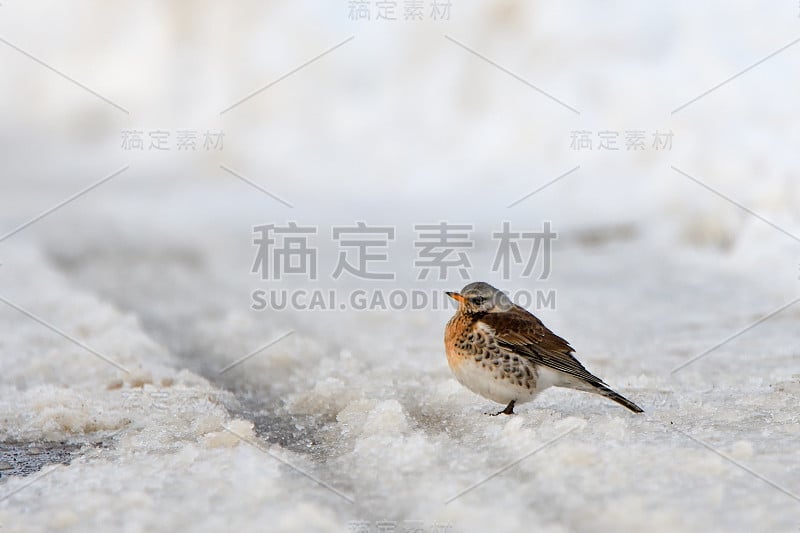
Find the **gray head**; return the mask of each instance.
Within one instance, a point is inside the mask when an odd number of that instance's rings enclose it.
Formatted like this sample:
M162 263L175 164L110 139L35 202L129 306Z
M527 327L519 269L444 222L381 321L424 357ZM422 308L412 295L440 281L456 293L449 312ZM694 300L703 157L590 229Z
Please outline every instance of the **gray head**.
M459 309L468 313L502 312L510 310L513 306L513 304L506 294L492 286L484 282L475 282L467 285L462 289L460 293L448 292L446 294L460 303Z

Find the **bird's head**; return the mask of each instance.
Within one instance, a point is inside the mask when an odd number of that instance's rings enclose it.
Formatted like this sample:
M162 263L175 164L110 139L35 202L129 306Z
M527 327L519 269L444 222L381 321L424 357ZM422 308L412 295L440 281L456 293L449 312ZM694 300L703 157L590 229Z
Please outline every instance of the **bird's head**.
M459 302L459 310L466 313L471 314L501 312L510 310L513 306L513 304L507 295L489 284L482 282L475 282L467 285L462 289L460 293L452 292L445 292L448 296Z

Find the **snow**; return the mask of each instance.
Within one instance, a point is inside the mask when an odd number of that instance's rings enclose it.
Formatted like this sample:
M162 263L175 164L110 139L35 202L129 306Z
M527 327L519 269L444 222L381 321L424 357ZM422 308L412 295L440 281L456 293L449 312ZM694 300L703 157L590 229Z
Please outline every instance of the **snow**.
M123 16L117 7L2 2L0 35L130 109L126 116L6 47L0 60L16 80L1 89L3 160L0 235L127 164L132 168L0 243L0 443L25 448L38 442L77 447L68 464L51 464L28 476L0 475L0 531L7 532L86 531L348 531L357 527L465 531L795 531L800 524L800 346L797 339L800 303L748 327L798 297L799 244L789 234L800 235L800 189L794 161L798 143L795 48L788 49L677 113L670 111L796 38L797 7L711 3L701 7L498 2L482 5L455 3L451 22L349 22L346 3L241 8L138 4ZM506 290L556 290L556 308L535 310L546 325L570 341L584 365L647 411L639 417L598 396L551 388L511 417L484 414L501 408L459 386L447 367L441 336L452 309L253 311L251 291L264 287L353 289L456 290L467 283L454 272L447 280L415 280L413 224L445 221L476 224L472 275ZM293 221L320 226L319 254L336 259L330 227L361 222L398 228L390 257L397 281L331 280L326 262L316 285L296 279L267 284L251 273L253 225ZM503 279L488 270L495 251L491 236L505 219L526 230L550 219L557 233L550 279ZM131 152L119 149L121 129L224 129L226 146L222 152ZM568 148L571 130L674 130L674 149L664 152L577 152ZM443 38L446 33L582 111L576 115ZM220 110L351 35L353 41L222 116ZM218 168L226 164L295 206L288 208ZM760 220L670 168L685 172L765 218ZM581 169L509 209L511 203L579 164ZM25 21L53 29L47 40Z

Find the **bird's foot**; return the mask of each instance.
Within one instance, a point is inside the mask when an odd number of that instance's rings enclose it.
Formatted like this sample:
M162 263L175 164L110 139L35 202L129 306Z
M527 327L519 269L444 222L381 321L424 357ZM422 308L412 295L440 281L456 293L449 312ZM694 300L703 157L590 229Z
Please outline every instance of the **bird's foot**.
M511 400L504 410L494 413L490 413L490 416L496 416L502 414L510 415L515 414L514 412L515 400Z

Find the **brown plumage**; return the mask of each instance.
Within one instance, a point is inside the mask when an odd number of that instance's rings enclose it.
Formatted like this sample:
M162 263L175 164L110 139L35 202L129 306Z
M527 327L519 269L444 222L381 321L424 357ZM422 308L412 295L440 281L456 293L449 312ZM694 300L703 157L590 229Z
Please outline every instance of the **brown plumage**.
M448 362L457 379L470 390L495 401L508 404L502 413L511 414L515 404L531 400L542 390L550 386L560 386L602 395L637 413L644 412L641 408L609 388L601 379L591 373L572 355L574 351L568 342L551 331L536 317L524 309L512 303L505 294L488 284L480 282L467 285L460 293L447 293L459 302L459 309L448 323L445 334L445 343Z

